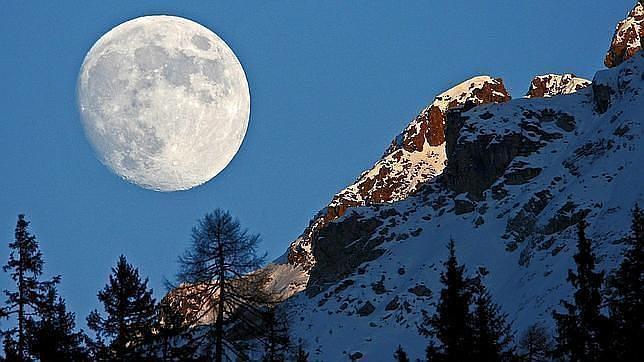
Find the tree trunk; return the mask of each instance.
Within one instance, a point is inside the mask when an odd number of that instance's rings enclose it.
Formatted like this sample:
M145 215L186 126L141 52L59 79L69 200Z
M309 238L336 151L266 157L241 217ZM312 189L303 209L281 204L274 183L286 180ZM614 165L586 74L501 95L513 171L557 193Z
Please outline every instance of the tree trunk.
M21 243L19 248L20 260L20 264L18 268L19 277L18 288L19 297L18 306L18 349L18 360L22 362L25 360L24 352L25 348L24 341L24 327L25 313L24 306L25 308L24 293L24 273L22 264L25 260L24 251L24 243Z
M223 241L218 237L219 248L218 252L219 266L219 276L218 280L219 286L218 305L217 309L216 330L216 341L215 362L223 362L223 332L224 309L225 287L225 261Z

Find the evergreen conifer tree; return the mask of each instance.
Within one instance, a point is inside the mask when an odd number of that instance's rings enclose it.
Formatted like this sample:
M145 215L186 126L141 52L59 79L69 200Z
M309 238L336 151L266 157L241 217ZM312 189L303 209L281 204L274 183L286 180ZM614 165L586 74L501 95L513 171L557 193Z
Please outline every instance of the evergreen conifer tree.
M635 360L644 355L644 311L644 212L636 205L632 214L631 234L627 239L627 243L620 266L610 275L607 281L608 287L608 303L610 311L610 317L615 327L613 335L613 351L615 360L626 361Z
M47 290L60 281L60 277L56 276L47 281L41 281L44 263L38 242L35 236L28 232L29 223L21 213L18 218L14 234L15 238L13 242L9 244L11 251L8 262L3 267L4 272L10 272L10 276L15 284L16 290L4 290L7 297L1 314L6 317L15 316L16 320L15 328L3 331L6 358L15 358L19 361L24 361L30 359L27 347L27 322L36 312L38 307L45 301Z
M519 350L521 358L527 362L543 362L548 361L552 350L552 341L547 329L543 325L536 323L529 326L521 336L519 343Z
M101 350L95 353L111 360L120 361L140 360L148 354L146 343L151 339L151 329L155 315L155 301L152 295L152 290L147 288L148 279L141 280L138 270L128 263L125 257L121 255L116 266L112 270L108 283L97 295L99 300L103 305L105 317L95 310L87 317L88 328L95 331L100 341L104 340L108 342L107 346L97 346Z
M259 235L253 235L241 228L240 223L227 212L217 208L213 213L206 214L192 230L192 242L185 254L179 259L180 269L178 276L179 286L175 287L174 294L192 305L197 312L189 316L189 324L197 323L206 316L212 316L214 320L213 328L210 334L214 343L214 361L221 362L226 354L235 355L239 353L232 333L227 335L226 330L232 323L239 328L256 329L256 334L261 334L259 327L262 318L261 305L271 302L271 298L264 293L265 275L257 270L263 264L265 257L257 256L257 246L259 242Z
M491 297L480 276L476 281L476 286L473 301L474 306L470 320L472 325L473 339L473 349L472 351L474 359L478 361L497 361L509 358L513 353L511 346L513 338L511 327L507 322L507 314L502 313L499 306L493 302Z
M155 341L154 345L159 349L159 353L162 361L189 360L195 356L197 348L191 328L185 322L185 316L173 305L166 300L162 300L158 305L155 323Z
M553 312L557 325L557 353L572 361L592 361L605 358L606 348L605 342L607 325L607 319L600 312L602 303L601 290L603 279L603 273L595 270L595 257L592 250L592 243L586 236L587 223L583 219L578 226L577 252L574 256L576 267L576 272L569 270L567 279L575 288L573 301L569 302L565 300L560 301L566 310L564 313Z
M26 325L28 333L27 342L28 348L30 355L41 361L85 361L89 359L84 345L85 335L81 332L75 331L75 317L73 313L67 311L64 299L58 296L55 286L50 286L45 299L38 307L37 312L39 318L32 318L28 319Z
M264 312L264 319L263 326L264 333L263 338L265 346L265 353L263 359L264 362L282 362L286 360L290 350L291 346L286 318L281 311L272 308Z
M449 254L448 258L444 263L444 270L441 274L441 282L444 286L441 291L436 313L430 318L431 333L441 344L437 346L432 344L427 348L427 356L429 360L448 361L463 361L470 360L472 349L472 329L468 323L469 313L469 307L472 300L472 280L465 276L465 267L459 264L456 258L454 240L450 240L448 247Z

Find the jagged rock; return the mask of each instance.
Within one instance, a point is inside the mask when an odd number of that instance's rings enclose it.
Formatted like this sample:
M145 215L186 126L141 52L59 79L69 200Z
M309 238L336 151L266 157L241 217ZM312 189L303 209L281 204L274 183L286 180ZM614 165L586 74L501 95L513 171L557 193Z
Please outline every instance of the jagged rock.
M523 184L531 180L537 176L541 173L541 168L536 168L527 167L511 170L511 172L505 175L505 183L508 185L518 185Z
M506 168L515 157L521 155L527 155L537 150L541 145L537 142L526 137L522 133L518 132L504 135L500 137L489 135L479 135L474 141L460 142L453 146L449 156L450 160L445 173L448 187L457 193L467 192L473 199L480 199L483 191L487 189L505 172ZM450 127L448 122L448 133Z
M463 82L441 94L428 106L395 138L380 160L369 170L362 173L355 183L336 194L328 206L318 213L300 237L292 243L287 253L288 263L301 266L305 270L310 270L316 262L315 258L311 253L314 236L330 222L342 216L352 207L370 205L376 203L387 203L401 200L418 191L425 182L440 174L445 166L445 123L446 113L452 108L469 109L476 105L494 102L505 102L511 99L501 80L485 76L479 76Z
M411 236L416 237L420 235L423 230L422 228L418 228L410 232Z
M484 224L485 222L483 217L482 216L478 216L474 223L476 225L474 226L479 226Z
M355 283L353 280L349 279L348 279L346 280L345 280L333 290L334 293L338 293L346 289Z
M571 132L575 129L576 125L575 118L571 116L566 114L562 114L561 116L556 118L555 123L558 127L567 132Z
M400 297L396 296L385 306L385 311L397 310L398 309L400 305L399 298Z
M609 85L603 84L593 83L592 87L593 91L593 97L596 109L598 113L602 114L607 111L611 104L611 93L615 93L614 92Z
M526 95L529 98L550 97L558 95L573 93L590 85L590 81L576 76L576 75L569 73L564 74L549 74L537 76L532 80L530 87Z
M565 204L556 212L554 217L549 220L543 230L543 234L550 235L559 232L571 226L579 223L591 211L588 209L578 209L574 202L570 201Z
M456 199L455 202L454 214L459 215L472 212L475 208L475 204L472 202L468 200L462 199Z
M628 125L623 124L625 125L619 125L621 126L617 127L613 133L613 134L617 136L622 137L626 134L627 134L630 129L628 126Z
M455 108L470 109L476 105L490 103L502 103L510 100L510 96L504 86L503 81L499 78L493 78L486 76L479 76L466 81L437 96L432 104L423 110L411 124L393 141L385 155L401 148L410 151L421 150L426 141L429 146L439 146L445 142L445 135L446 113L450 110Z
M417 285L413 287L408 289L408 292L414 294L419 297L431 297L432 295L432 291L424 285L422 284L417 284Z
M543 190L534 194L530 199L519 211L515 216L508 219L506 226L506 235L510 234L514 236L514 243L509 243L505 245L516 250L517 244L522 242L535 231L535 229L537 218L553 197L549 190Z
M614 35L612 39L610 47L605 58L604 63L608 68L615 67L631 57L643 48L642 42L644 41L644 6L640 0L635 5L624 20L620 21L616 27Z
M375 306L370 302L368 301L362 305L357 311L356 313L360 316L367 316L371 314L375 311Z
M384 274L379 281L372 284L371 286L373 291L377 294L383 294L387 292L387 290L384 284Z
M384 241L380 238L372 238L373 231L383 223L379 220L374 218L362 218L356 214L352 214L338 221L329 224L324 228L320 230L313 245L312 253L315 257L317 262L311 270L306 292L310 295L315 295L327 288L329 283L339 280L354 271L362 263L376 258L382 254L382 250L376 248Z

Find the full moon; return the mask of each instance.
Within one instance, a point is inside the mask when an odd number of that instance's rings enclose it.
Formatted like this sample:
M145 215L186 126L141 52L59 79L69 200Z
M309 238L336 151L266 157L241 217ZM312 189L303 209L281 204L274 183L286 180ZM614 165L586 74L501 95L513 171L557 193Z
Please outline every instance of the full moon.
M250 110L250 98L247 80L242 66L229 46L212 31L190 20L172 16L145 16L122 23L103 35L93 46L84 59L78 79L78 102L84 129L101 162L124 179L145 188L158 191L173 191L189 189L207 182L223 170L239 150L247 129Z

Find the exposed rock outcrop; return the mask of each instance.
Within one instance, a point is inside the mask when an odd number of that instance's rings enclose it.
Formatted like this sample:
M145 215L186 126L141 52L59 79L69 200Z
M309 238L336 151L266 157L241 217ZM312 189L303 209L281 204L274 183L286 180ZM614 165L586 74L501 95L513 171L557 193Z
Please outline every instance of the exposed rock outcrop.
M550 97L565 94L573 93L590 85L590 81L576 76L576 75L568 73L564 74L547 74L534 77L526 96L528 98Z
M632 95L631 89L632 83L642 77L642 71L639 62L633 62L630 66L626 67L617 72L606 70L597 72L593 80L592 86L593 92L593 97L596 111L601 114L606 112L614 101L626 94ZM644 57L644 52L639 52L631 58Z
M315 295L327 288L329 284L341 279L351 273L362 263L376 258L382 255L382 251L376 247L382 243L382 239L373 238L375 229L383 223L376 218L365 218L356 214L351 214L322 228L316 236L316 241L313 245L312 253L316 258L316 262L310 271L310 277L306 292L310 295Z
M605 58L604 63L609 68L615 67L631 57L643 48L644 34L644 1L639 0L625 19L618 23L608 51Z
M478 76L463 82L436 97L434 101L424 109L419 114L392 142L380 160L369 170L362 173L355 183L336 194L328 206L318 213L300 237L291 244L287 253L287 259L290 264L301 266L304 270L310 270L316 262L312 249L312 244L317 238L317 233L324 228L332 221L342 216L349 208L374 204L395 202L406 198L417 191L424 183L441 173L445 165L445 134L446 114L453 109L466 110L480 104L505 102L511 99L501 79L487 76Z

